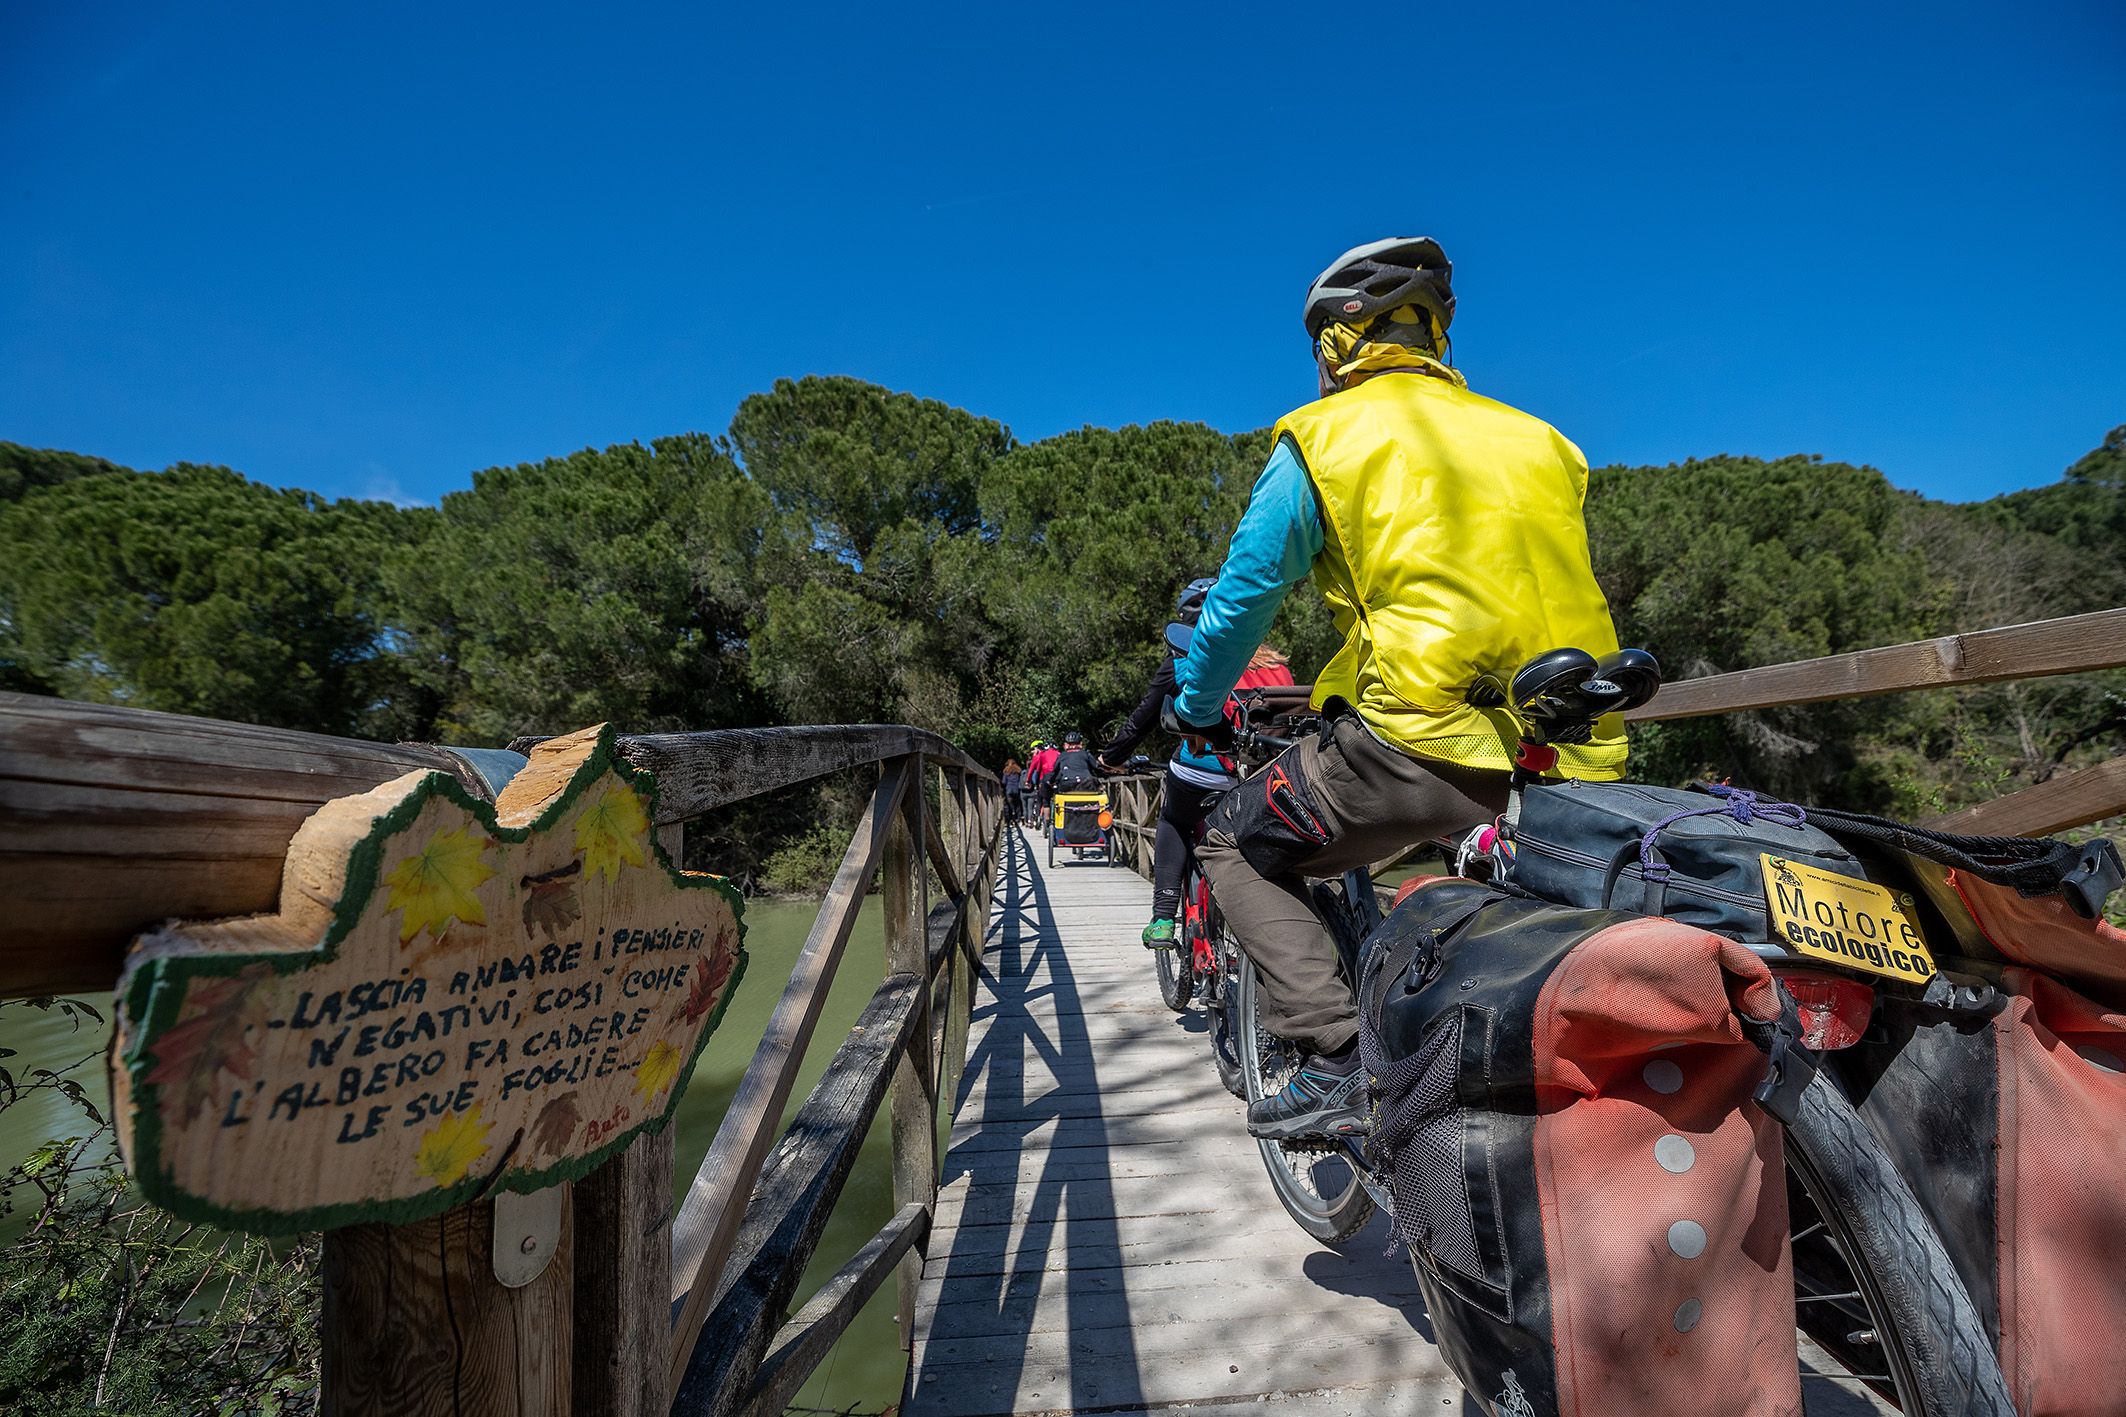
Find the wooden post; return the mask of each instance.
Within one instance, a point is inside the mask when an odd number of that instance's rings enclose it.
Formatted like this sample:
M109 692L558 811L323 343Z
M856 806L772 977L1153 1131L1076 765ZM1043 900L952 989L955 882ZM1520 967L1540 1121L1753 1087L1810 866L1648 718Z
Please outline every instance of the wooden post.
M941 764L938 769L940 830L947 857L954 863L964 894L971 896L975 888L973 863L967 847L974 834L970 820L962 770ZM937 1060L948 1058L945 1047L954 1001L958 997L963 978L957 964L961 957L960 945L971 922L974 902L969 898L961 911L931 1003L935 1016L931 1030ZM936 1094L941 1099L951 1098L953 1082L941 1060L932 1067Z
M566 1205L558 1249L545 1271L524 1288L505 1288L493 1272L494 1204L484 1200L406 1225L362 1224L324 1232L320 1413L328 1417L568 1417L572 1408L573 1244Z
M966 880L967 902L962 918L962 936L952 953L948 1012L940 1030L942 1041L938 1093L947 1118L955 1104L967 1054L972 997L977 975L973 961L979 958L985 941L995 874L993 847L998 843L1002 809L1001 790L980 782L969 783L963 778L962 805L968 815L970 859Z
M907 1049L895 1068L891 1105L895 1208L911 1203L934 1204L936 1177L934 1074L930 1049L929 989L921 992L920 1018L912 1021ZM923 853L925 798L919 790L909 792L888 833L883 859L883 901L888 973L908 972L923 980L928 975L927 884ZM921 1269L921 1258L911 1255L901 1261L898 1280L901 1339L904 1350L912 1345L912 1327ZM920 757L911 762L919 771Z
M671 1227L675 1124L642 1137L575 1186L574 1417L664 1417L669 1408Z

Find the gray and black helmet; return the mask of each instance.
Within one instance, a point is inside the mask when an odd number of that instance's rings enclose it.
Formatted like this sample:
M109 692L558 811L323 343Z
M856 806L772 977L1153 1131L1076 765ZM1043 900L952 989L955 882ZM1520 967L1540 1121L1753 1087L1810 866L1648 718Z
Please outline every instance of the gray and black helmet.
M1205 577L1191 581L1178 596L1176 607L1177 614L1185 623L1194 624L1200 615L1209 592L1216 583L1215 578Z
M1362 327L1381 313L1412 304L1430 313L1443 332L1451 323L1455 302L1451 287L1452 266L1438 243L1430 238L1395 238L1372 242L1350 250L1336 260L1310 285L1303 314L1309 339L1319 339L1323 327L1332 321Z

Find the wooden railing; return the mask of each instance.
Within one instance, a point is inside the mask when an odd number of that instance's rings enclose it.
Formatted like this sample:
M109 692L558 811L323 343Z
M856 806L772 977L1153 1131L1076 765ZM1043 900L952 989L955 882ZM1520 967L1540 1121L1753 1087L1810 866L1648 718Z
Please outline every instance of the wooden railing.
M880 780L707 1156L674 1216L672 1128L644 1136L571 1188L572 1271L536 1305L518 1305L480 1273L436 1275L437 1315L363 1313L369 1272L436 1271L439 1238L491 1230L494 1202L482 1200L416 1226L361 1225L327 1236L324 1408L340 1412L572 1412L581 1417L780 1413L871 1294L897 1271L905 1342L937 1184L937 1107L954 1095L965 1060L969 1006L995 880L1003 804L995 776L939 737L913 728L869 725L620 737L620 756L657 774L659 839L678 861L686 821L725 805L848 768L878 763ZM473 796L493 800L497 754L420 745L381 745L120 708L1 693L0 700L0 997L111 991L131 937L166 918L240 915L274 909L289 838L324 803L426 768L452 774ZM890 1098L897 1214L788 1323L781 1322L881 1103ZM871 879L882 880L887 974L788 1129L779 1124ZM406 1343L472 1345L501 1326L512 1352L459 1352L459 1369L482 1374L456 1392L397 1393L376 1377L400 1369ZM935 769L937 810L931 811L923 777ZM947 898L928 901L931 870ZM358 1392L347 1370L369 1364Z
M924 753L886 758L876 788L731 1107L673 1223L670 1295L676 1311L669 1352L674 1414L779 1414L872 1292L898 1267L903 1345L911 1335L916 1283L937 1185L937 1107L954 1095L966 1056L968 1012L1001 841L1001 796L993 777L950 748L953 765L939 770L942 826L928 812L919 776ZM888 975L773 1154L767 1153L869 879L882 869ZM890 1083L896 1215L789 1323L778 1326ZM925 900L925 856L949 898L932 908Z

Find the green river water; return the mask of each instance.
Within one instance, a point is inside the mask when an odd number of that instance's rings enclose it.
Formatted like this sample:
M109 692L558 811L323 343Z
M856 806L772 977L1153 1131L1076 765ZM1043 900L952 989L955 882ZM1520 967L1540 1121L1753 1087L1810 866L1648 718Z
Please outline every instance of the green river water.
M675 1204L685 1191L713 1138L816 914L815 903L752 901L745 908L747 972L718 1031L708 1043L676 1114ZM899 1401L907 1360L899 1346L895 1286L889 1281L860 1314L837 1348L794 1401L795 1407L876 1412ZM797 1307L892 1216L890 1128L882 1115L873 1126L792 1308ZM864 904L785 1116L794 1115L884 976L884 946L879 903L875 898ZM11 1006L0 1012L0 1045L17 1051L4 1065L19 1079L36 1067L63 1068L99 1050L108 1033L88 1027L76 1031L64 1016ZM60 1099L42 1096L0 1112L0 1167L11 1165L48 1138L86 1132L87 1124ZM73 1072L102 1111L108 1103L100 1058ZM22 1216L0 1233L0 1243L13 1238ZM96 999L93 1006L108 1016L108 1000Z

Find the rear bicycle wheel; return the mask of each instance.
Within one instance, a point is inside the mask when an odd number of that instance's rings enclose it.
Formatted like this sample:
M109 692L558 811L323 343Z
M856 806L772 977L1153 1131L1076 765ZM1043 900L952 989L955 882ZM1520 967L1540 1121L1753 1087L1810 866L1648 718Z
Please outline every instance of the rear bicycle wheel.
M1214 969L1203 990L1214 1067L1221 1083L1234 1097L1247 1097L1241 1041L1246 1035L1239 1021L1237 977L1238 950L1213 907L1213 922L1216 933L1213 943Z
M1906 1417L2013 1416L2015 1409L1983 1322L1917 1197L1861 1121L1833 1074L1825 1068L1806 1089L1800 1114L1784 1138L1798 1326L1852 1375L1802 1376L1805 1384L1858 1383L1896 1404Z
M1152 949L1162 1002L1176 1012L1186 1011L1193 994L1193 969L1188 955L1190 933L1196 926L1192 910L1185 908L1179 921L1175 940L1169 947Z
M1208 894L1201 889L1201 875L1191 860L1185 873L1180 915L1177 919L1176 937L1171 947L1154 951L1162 1001L1178 1013L1187 1008L1195 991L1194 949L1196 940L1205 923L1203 909Z
M1299 1143L1257 1140L1273 1187L1287 1212L1307 1233L1326 1244L1337 1244L1357 1233L1373 1215L1375 1205L1343 1150L1324 1143ZM1304 1053L1294 1045L1270 1034L1262 1026L1257 976L1251 961L1242 956L1237 990L1236 1031L1246 1099L1251 1103L1278 1092L1292 1073L1304 1063Z

